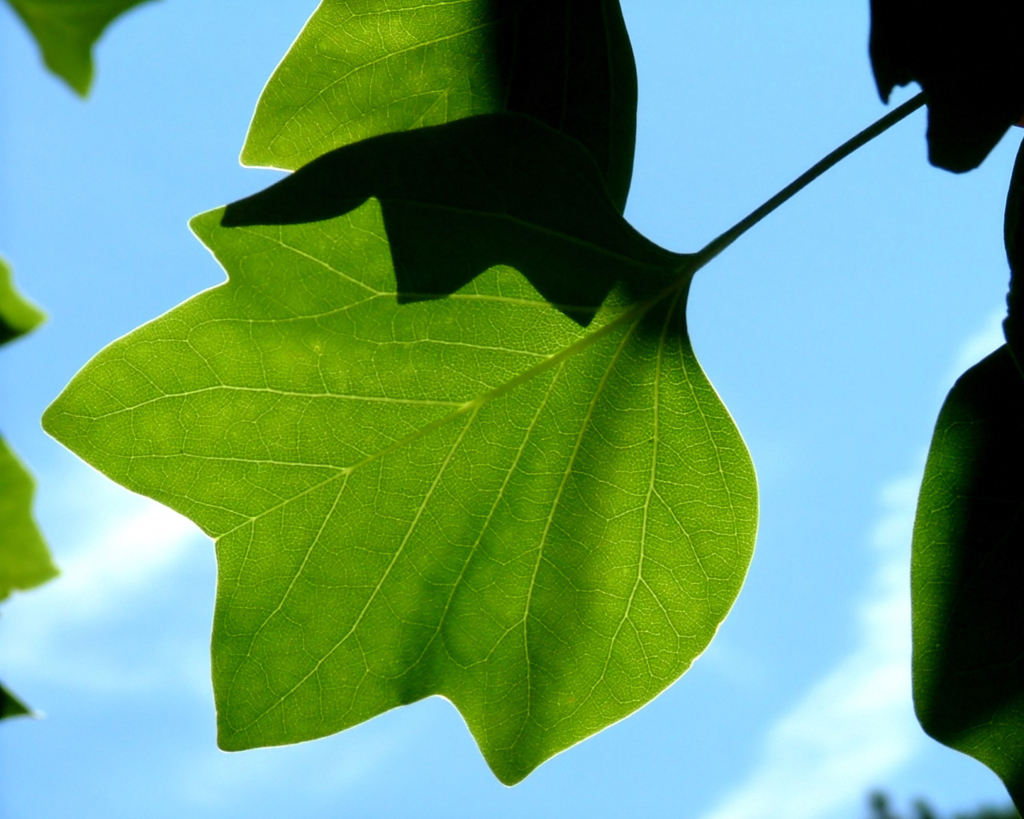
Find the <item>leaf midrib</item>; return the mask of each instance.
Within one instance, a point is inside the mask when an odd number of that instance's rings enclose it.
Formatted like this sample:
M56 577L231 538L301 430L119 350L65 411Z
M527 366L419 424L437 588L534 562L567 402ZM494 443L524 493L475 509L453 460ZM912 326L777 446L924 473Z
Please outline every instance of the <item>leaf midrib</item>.
M587 431L591 426L596 404L606 388L609 379L638 325L640 316L628 330L620 341L599 382L588 405L586 414L582 422L553 501L537 549L537 557L528 588L522 621L527 693L526 712L515 740L513 744L518 744L531 717L534 698L529 643L529 624L534 590L550 532L557 512L561 506L563 493L571 475Z
M590 423L594 406L623 350L642 318L659 302L671 295L679 296L688 279L687 273L680 273L676 281L654 296L641 302L598 329L589 333L538 364L475 399L466 402L453 412L440 418L348 468L340 468L338 473L242 523L219 537L225 537L242 528L252 525L262 517L324 487L342 477L344 481L321 528L321 533L343 493L348 478L356 470L424 437L469 413L471 417L454 442L425 496L398 549L351 627L314 665L302 678L243 726L232 729L235 735L243 733L271 713L317 673L322 666L355 632L404 549L450 462L481 409L493 400L579 353L625 324L635 322L619 344L594 393L561 482L558 495L552 505L553 510L558 508L562 490L570 474L584 434ZM524 631L524 648L529 687L529 644L525 633L528 625L533 588L554 513L549 515L538 549L538 557L531 580L523 616L511 629L522 627ZM300 566L271 616L263 622L253 635L250 646L275 613L281 610L301 572ZM420 660L440 631L449 605L457 587L456 583L437 630L416 662ZM319 540L319 532L303 558L304 566ZM463 569L463 574L472 558L475 547ZM529 710L533 695L528 693L527 702Z
M237 526L216 535L218 538L228 536L241 529L256 522L265 516L318 490L340 477L346 476L440 429L466 414L482 407L522 384L528 382L541 373L583 351L627 322L642 319L650 309L665 298L684 287L689 277L688 273L682 273L676 281L652 298L639 303L596 330L589 333L499 386L461 404L452 412L426 425L382 449L347 467L339 467L338 473L255 515L247 516L245 521Z

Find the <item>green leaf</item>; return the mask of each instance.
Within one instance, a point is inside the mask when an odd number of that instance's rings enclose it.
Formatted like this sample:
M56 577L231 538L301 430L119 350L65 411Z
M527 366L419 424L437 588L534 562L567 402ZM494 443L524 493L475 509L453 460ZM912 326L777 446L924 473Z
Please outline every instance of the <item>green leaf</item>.
M1007 199L1004 232L1011 277L1004 330L1008 344L965 373L953 388L939 416L922 487L915 530L913 565L914 669L915 704L923 727L933 737L984 762L1002 778L1019 808L1024 806L1024 604L1020 591L1024 586L1024 403L1024 309L1021 276L1024 265L1024 147L1018 153Z
M13 590L26 590L39 585L56 576L57 572L31 514L31 508L34 485L31 477L3 439L0 437L0 600L5 599Z
M35 37L46 65L52 72L62 78L81 96L87 95L93 76L92 47L106 28L116 17L146 0L7 0Z
M739 591L751 556L756 525L756 481L744 442L695 359L684 328L691 259L661 250L636 233L615 213L591 156L577 143L525 116L493 115L376 139L340 150L246 201L195 218L192 228L229 272L229 279L110 346L85 367L43 417L45 429L107 475L186 514L217 539L219 581L212 642L220 747L232 750L300 741L333 733L400 705L439 693L457 705L497 777L511 785L548 758L640 708L679 677L706 647ZM538 291L549 286L582 302L554 306ZM421 220L419 233L403 234L413 213ZM595 302L610 280L614 291L600 308Z
M45 315L34 305L19 294L14 285L10 268L0 257L0 345L9 341L34 329L44 321Z
M928 802L922 799L915 799L913 803L914 810L912 814L898 814L893 811L889 797L884 792L876 791L869 795L870 819L940 819L940 815L931 806ZM1011 804L999 807L994 807L987 805L968 812L958 812L954 814L948 814L948 819L1021 819L1020 815Z
M14 717L31 715L31 711L14 695L0 684L0 720Z
M31 506L34 489L32 478L0 437L0 600L5 599L12 591L32 588L55 576L56 572L41 536L31 516ZM33 329L43 321L45 315L15 290L9 268L0 258L0 345Z
M330 220L351 210L373 196L381 202L401 303L449 295L495 264L509 264L527 276L539 293L582 324L587 324L626 269L632 286L665 286L674 266L689 258L669 253L640 237L609 204L593 159L575 143L536 121L520 115L493 114L414 132L383 135L327 154L260 195L228 207L225 226L252 224L297 224ZM565 256L586 253L589 267L578 275L570 275L558 264ZM614 252L594 252L600 246L615 248Z
M529 114L577 139L590 150L601 169L612 198L620 212L624 208L632 171L637 99L635 63L618 0L599 0L584 3L562 0L401 0L384 4L375 0L323 0L263 91L242 154L243 163L294 170L333 149L377 135L450 122L470 116L508 111Z
M1024 428L1024 381L1005 345L960 377L941 409L926 467L914 531L912 574L914 647L913 668L915 706L923 728L934 738L982 761L1002 778L1019 809L1024 803L1024 594Z

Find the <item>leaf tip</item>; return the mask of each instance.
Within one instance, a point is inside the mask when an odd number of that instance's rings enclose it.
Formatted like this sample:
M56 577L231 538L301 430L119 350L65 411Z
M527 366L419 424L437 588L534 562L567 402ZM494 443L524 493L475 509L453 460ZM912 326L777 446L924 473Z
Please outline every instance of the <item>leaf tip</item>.
M11 268L0 258L0 344L29 333L46 321L46 315L39 307L19 293L15 288Z
M90 59L87 70L77 75L68 73L64 73L51 67L50 70L63 80L79 98L83 100L87 99L92 87L94 74L94 70Z
M228 725L226 721L218 715L217 726L217 748L227 753L236 753L265 746L247 739L247 734L243 731L235 729Z
M59 432L59 423L58 419L61 413L57 406L62 402L63 393L61 393L44 411L40 419L40 425L44 432L56 440L60 441Z
M45 433L63 446L82 458L81 445L83 436L80 428L76 428L66 408L69 398L69 394L74 388L77 379L73 379L44 411L40 419L40 426Z
M203 212L191 218L188 222L188 226L190 230L201 243L206 244L212 228L219 226L222 217L227 208L221 207L215 209Z
M34 712L9 691L0 684L0 720L17 717L24 717L37 718L40 716Z

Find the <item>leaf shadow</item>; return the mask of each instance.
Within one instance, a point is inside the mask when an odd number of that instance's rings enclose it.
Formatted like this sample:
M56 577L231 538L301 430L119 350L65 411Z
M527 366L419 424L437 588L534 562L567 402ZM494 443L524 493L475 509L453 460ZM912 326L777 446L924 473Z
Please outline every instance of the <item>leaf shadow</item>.
M495 67L507 110L532 116L584 144L596 160L613 202L621 213L624 209L631 181L635 141L637 94L636 66L618 0L579 3L567 0L489 0L485 18L498 22L493 33L491 64Z
M329 152L262 192L226 207L221 226L285 225L321 222L349 213L372 197L380 201L395 274L398 303L403 304L450 295L493 266L505 264L518 270L546 300L583 327L588 325L613 288L622 281L643 291L666 283L683 258L646 240L624 220L608 197L597 165L580 144L529 117L497 113L407 132L383 135Z

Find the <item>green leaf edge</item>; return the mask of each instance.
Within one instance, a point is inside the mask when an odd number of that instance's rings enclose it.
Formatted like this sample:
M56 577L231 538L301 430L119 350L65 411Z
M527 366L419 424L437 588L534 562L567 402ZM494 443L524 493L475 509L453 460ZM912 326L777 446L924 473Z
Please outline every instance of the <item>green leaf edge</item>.
M47 69L62 80L82 98L88 95L94 76L92 48L115 19L136 6L155 0L106 0L101 4L114 8L96 12L97 3L80 0L63 0L57 3L44 0L7 0L8 4L25 25L35 40ZM83 19L75 23L73 19L76 15ZM60 19L61 13L72 20Z
M45 321L46 316L37 306L20 294L14 285L12 270L2 257L0 260L0 344L4 343L34 330Z
M0 683L0 720L26 716L34 716L33 712L20 700L10 691Z

